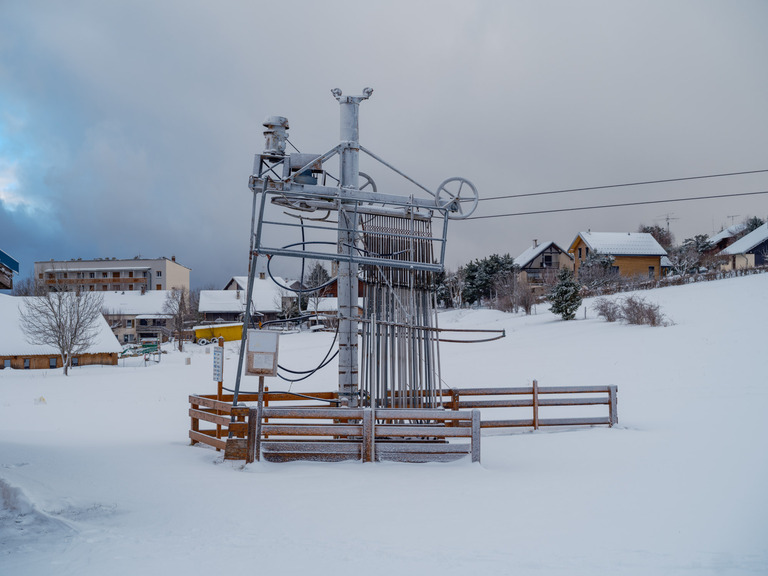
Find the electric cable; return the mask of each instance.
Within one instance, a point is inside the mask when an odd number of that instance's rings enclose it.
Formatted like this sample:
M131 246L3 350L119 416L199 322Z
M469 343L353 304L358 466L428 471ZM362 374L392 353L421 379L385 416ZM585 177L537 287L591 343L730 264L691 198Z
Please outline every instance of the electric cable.
M725 173L708 175L676 178L654 180L598 186L564 189L540 192L506 195L482 198L479 199L480 202L485 201L505 199L537 196L557 194L574 192L606 189L654 184L676 182L742 175L762 173L768 172L768 169L757 170Z
M633 206L690 201L748 196L768 194L768 190L754 192L726 194L669 199L643 201L624 203L564 208L511 213L486 215L480 216L472 216L465 219L470 220L509 217L566 212L611 208Z

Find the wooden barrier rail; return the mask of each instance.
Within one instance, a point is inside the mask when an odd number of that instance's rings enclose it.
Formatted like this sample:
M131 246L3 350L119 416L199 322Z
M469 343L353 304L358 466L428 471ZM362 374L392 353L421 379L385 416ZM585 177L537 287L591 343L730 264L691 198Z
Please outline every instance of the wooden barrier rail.
M543 426L607 425L612 426L618 423L617 402L617 386L547 387L541 387L535 379L530 387L489 388L465 388L444 390L443 395L449 398L443 402L445 407L453 410L472 409L484 410L502 408L532 408L532 415L531 419L483 419L480 427L487 428L512 427L532 427L536 429ZM540 407L590 406L588 405L606 405L609 413L604 417L557 418L539 418ZM480 400L475 398L490 396L498 397L491 400ZM518 398L526 395L529 398Z

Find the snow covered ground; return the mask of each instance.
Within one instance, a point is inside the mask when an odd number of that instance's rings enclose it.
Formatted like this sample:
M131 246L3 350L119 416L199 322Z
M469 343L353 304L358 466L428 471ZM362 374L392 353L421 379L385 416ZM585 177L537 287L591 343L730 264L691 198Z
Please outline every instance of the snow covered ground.
M61 371L0 371L0 575L55 575L218 574L244 570L266 574L609 574L767 574L768 562L768 274L644 292L675 324L661 328L609 324L580 310L575 321L562 322L540 306L535 316L515 316L487 310L446 312L440 316L443 327L505 328L507 338L486 344L442 345L443 378L449 386L524 385L536 378L542 386L616 383L619 387L619 427L492 431L483 436L482 464L312 463L224 463L219 452L188 444L187 394L213 392L212 356L198 346L164 355L159 366L129 359L117 367L80 367L64 378ZM281 364L309 368L323 357L332 335L301 333L281 339ZM334 368L330 365L322 375L293 387L298 392L335 388ZM232 381L236 363L235 349L227 348L225 379Z

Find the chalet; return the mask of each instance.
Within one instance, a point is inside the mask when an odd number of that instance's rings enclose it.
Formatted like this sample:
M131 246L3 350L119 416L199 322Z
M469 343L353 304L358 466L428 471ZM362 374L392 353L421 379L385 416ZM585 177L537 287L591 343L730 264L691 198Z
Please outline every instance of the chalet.
M553 241L546 242L539 244L535 239L532 246L513 260L520 271L520 277L531 284L539 284L543 282L547 273L552 271L556 272L563 267L573 270L573 257L565 250Z
M711 247L710 252L715 253L720 252L735 242L743 233L746 227L746 223L742 222L723 229L718 233L713 235L708 238L709 243Z
M0 249L0 289L13 289L13 273L19 274L19 263L3 251Z
M109 292L103 293L103 314L118 341L125 344L139 342L143 339L160 339L166 342L173 333L168 325L172 316L165 311L165 304L170 291L165 290Z
M725 256L729 257L729 262L722 267L726 270L749 268L768 264L768 221L766 223L741 238L720 252L718 256Z
M0 318L2 318L2 327L0 331L0 369L53 369L62 367L62 360L58 350L50 346L29 343L21 328L20 307L27 298L23 297L16 297L0 294ZM98 317L98 330L93 344L84 352L72 358L72 366L99 365L116 365L121 348L104 318Z
M588 231L579 233L571 244L568 250L574 257L574 270L577 277L579 268L585 259L592 253L597 253L613 256L613 270L624 277L646 277L654 279L659 279L661 272L661 258L668 254L650 233L624 233L594 232Z

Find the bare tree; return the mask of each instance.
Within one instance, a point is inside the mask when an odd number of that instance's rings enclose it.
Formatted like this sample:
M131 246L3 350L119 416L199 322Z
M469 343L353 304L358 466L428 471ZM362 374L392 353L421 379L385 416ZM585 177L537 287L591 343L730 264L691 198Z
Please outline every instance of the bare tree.
M103 298L95 292L76 292L52 291L40 296L26 298L19 307L21 326L28 343L51 346L57 350L61 357L65 376L67 375L73 356L83 353L94 344L98 329L97 321L101 316Z
M168 291L163 308L164 312L171 316L171 328L177 335L179 352L183 351L183 333L186 321L190 318L189 307L189 296L187 288L173 288Z
M12 296L36 296L43 295L46 291L43 283L37 280L31 275L20 280L15 283L12 292Z

